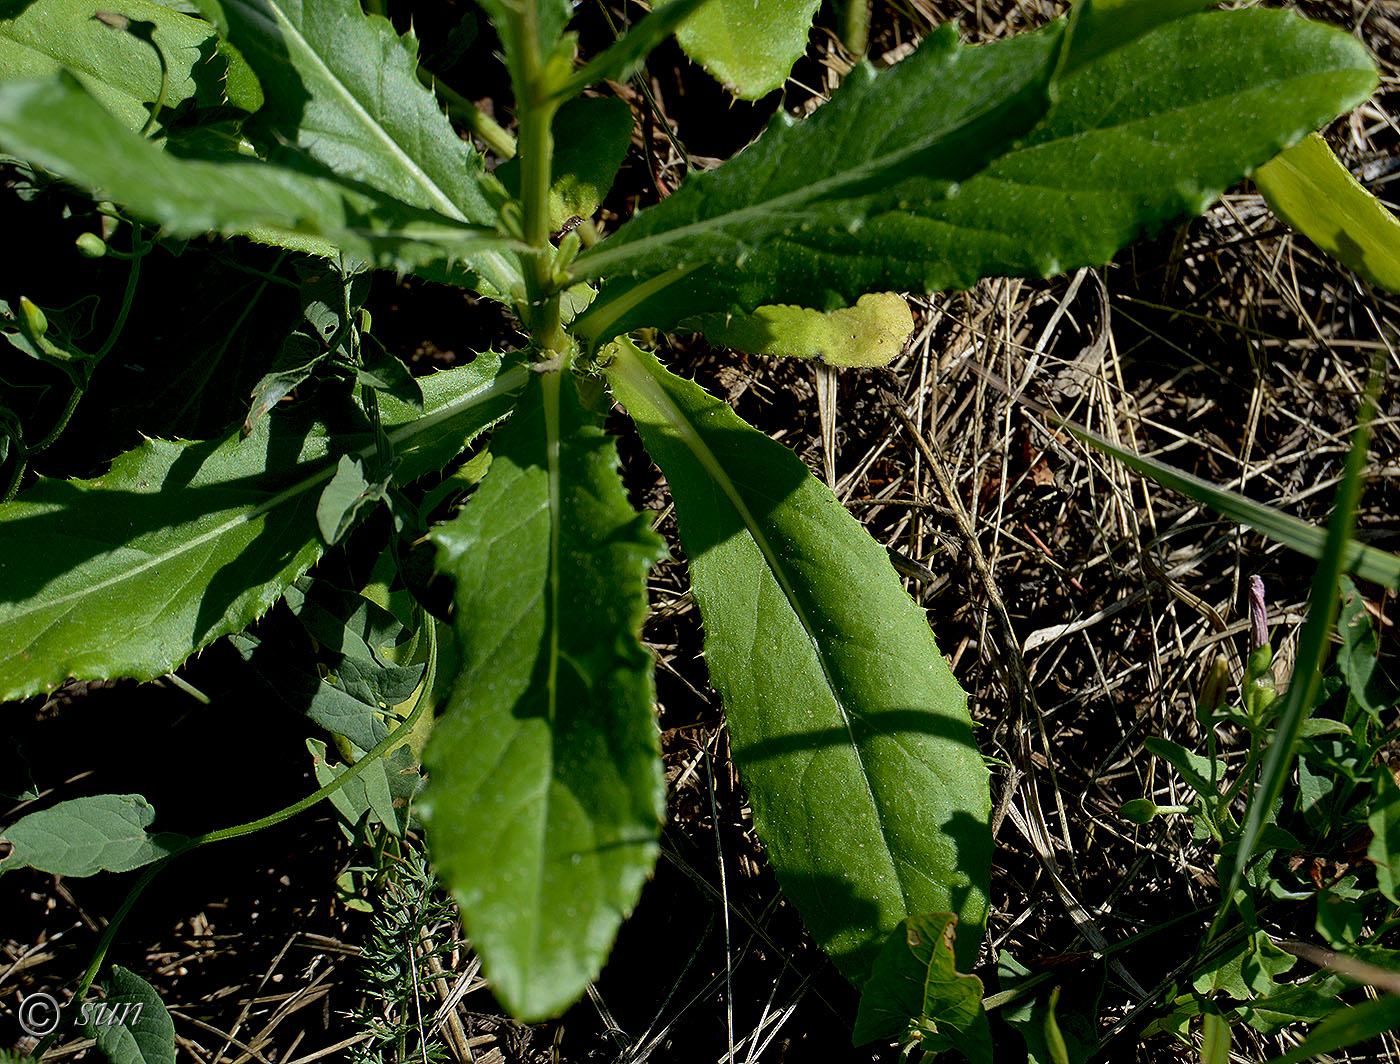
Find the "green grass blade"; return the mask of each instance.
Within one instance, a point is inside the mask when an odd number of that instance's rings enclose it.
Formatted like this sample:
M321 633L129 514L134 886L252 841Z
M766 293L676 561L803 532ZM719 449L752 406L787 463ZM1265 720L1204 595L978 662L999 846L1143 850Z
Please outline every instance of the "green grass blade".
M1268 1064L1298 1064L1400 1028L1400 997L1387 995L1377 999L1366 1001L1355 1007L1343 1007L1317 1025L1302 1043L1287 1053L1272 1060Z
M1374 392L1368 392L1336 496L1321 558L1315 571L1309 602L1308 616L1300 634L1293 675L1287 690L1242 830L1237 850L1224 879L1220 912L1225 912L1233 903L1234 895L1292 767L1301 728L1314 708L1328 646L1328 639L1338 608L1338 588L1344 569L1346 547L1353 530L1362 488L1370 425L1374 412Z
M1168 488L1175 490L1231 519L1254 529L1267 537L1311 558L1322 559L1327 549L1328 533L1280 511L1157 460L1117 446L1100 436L1072 423L1060 422L1066 429L1098 450L1115 458L1135 471ZM1348 540L1341 552L1342 571L1379 583L1393 590L1400 589L1400 557Z

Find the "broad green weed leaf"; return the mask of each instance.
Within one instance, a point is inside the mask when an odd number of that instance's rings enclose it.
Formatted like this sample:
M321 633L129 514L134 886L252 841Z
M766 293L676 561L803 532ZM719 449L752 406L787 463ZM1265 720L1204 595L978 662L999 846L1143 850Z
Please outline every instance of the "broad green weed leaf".
M960 48L938 33L906 60L882 75L858 66L826 105L801 123L778 121L746 151L715 170L692 175L670 198L646 210L575 262L578 277L612 276L579 329L595 341L639 325L667 326L697 312L750 311L760 304L789 303L827 309L852 304L862 292L965 288L987 275L1047 275L1108 261L1120 248L1175 217L1202 211L1226 188L1308 132L1369 95L1377 79L1365 47L1340 31L1280 11L1205 12L1168 22L1060 79L1058 102L1043 113L1047 83L1064 25L974 48Z
M251 393L251 402L243 427L243 435L249 435L258 421L269 414L283 398L310 377L317 364L331 355L315 339L302 332L292 332L284 339L272 367L259 381Z
M1366 912L1356 901L1328 890L1321 890L1316 895L1317 913L1314 926L1318 933L1331 948L1346 951L1355 947L1362 935L1366 919ZM1354 883L1355 877L1350 877Z
M438 570L456 578L455 630L462 659L447 712L437 720L424 755L430 775L420 806L434 864L458 901L466 931L480 955L495 995L517 1017L531 1021L558 1014L580 996L602 967L624 914L630 911L655 861L665 798L649 656L638 636L646 608L645 575L665 547L625 499L614 442L579 404L570 372L537 374L511 421L492 438L492 466L458 517L434 530Z
M953 947L957 919L951 914L942 913L908 918L897 926L876 957L870 977L863 990L852 1038L853 1044L859 1046L878 1040L905 1042L917 1039L925 1052L936 1052L955 1047L971 1060L991 1062L991 1042L982 1006L983 986L980 979L956 972Z
M140 130L149 118L150 105L162 99L167 117L185 100L192 99L203 108L224 104L228 61L224 54L216 54L219 42L210 24L149 0L125 0L117 9L134 23L151 25L150 38L163 54L169 71L162 95L160 58L150 41L107 25L92 16L102 6L90 0L33 0L11 17L0 17L0 82L51 77L66 69L116 118L131 130Z
M270 237L310 235L386 265L407 269L442 258L511 245L495 232L415 208L328 177L241 158L214 162L177 158L125 128L66 75L58 80L14 82L0 86L0 148L91 188L129 208L135 215L160 224L170 236L195 236L212 230L230 234L266 229Z
M852 981L864 981L878 951L902 919L936 911L959 916L958 967L971 968L982 933L990 872L988 774L974 741L964 695L936 646L925 615L906 594L884 551L791 451L741 421L726 404L664 370L655 358L623 340L607 371L614 393L637 424L649 453L666 474L675 499L695 597L701 609L710 677L723 700L733 753L753 805L755 822L782 887L819 943Z
M150 679L170 671L197 649L252 622L321 555L323 548L316 524L316 505L343 452L367 458L376 453L371 433L331 436L323 425L276 417L264 419L246 441L236 432L209 442L149 440L115 460L108 474L85 482L42 479L16 501L0 505L0 701L51 690L68 676ZM505 413L529 372L519 365L503 370L496 356L479 356L476 363L422 379L426 409L422 415L389 399L380 403L388 438L401 462L397 475L404 483L444 464L474 436Z
M498 182L485 172L482 158L455 131L433 95L417 78L418 44L412 34L401 38L384 17L365 14L356 0L201 0L261 80L269 102L258 117L268 122L277 136L337 174L360 181L386 195L460 223L493 227L505 195ZM487 249L469 258L469 264L500 293L508 293L519 283L520 269L513 256Z
M327 650L361 661L384 665L396 660L395 651L410 639L411 633L405 622L388 609L362 594L337 588L327 580L304 577L288 588L284 596L290 609L310 635Z
M409 805L421 782L417 759L407 742L380 758L359 776L332 794L331 801L349 824L356 825L368 812L372 822L383 824L393 835L402 836L407 827ZM346 763L330 764L325 743L310 738L305 743L313 758L313 770L319 786L325 786L349 769Z
M1089 62L1140 37L1162 23L1199 11L1212 5L1213 0L1078 0L1071 15L1058 76L1062 78Z
M1268 1036L1287 1026L1300 1021L1318 1021L1336 1012L1341 1003L1337 996L1348 984L1332 974L1319 974L1303 982L1292 984L1281 984L1277 992L1261 999L1246 1000L1238 1009L1239 1014L1250 1026Z
M709 343L755 354L814 359L835 366L881 366L889 364L900 352L915 325L906 299L894 293L874 293L861 296L854 306L827 312L793 306L765 306L746 316L705 315L683 323L704 333Z
M1354 179L1320 135L1313 134L1259 168L1254 176L1255 183L1276 215L1328 253L1370 281L1393 292L1400 291L1400 219Z
M1197 794L1212 807L1219 801L1221 787L1226 778L1224 762L1215 761L1188 750L1176 743L1156 737L1147 737L1143 744L1148 750L1174 767Z
M179 848L185 837L171 833L149 834L146 830L155 817L155 811L141 795L101 795L68 800L24 817L0 832L0 837L14 848L0 863L0 872L27 867L58 875L83 878L102 871L125 872L161 859Z
M1395 703L1396 688L1380 664L1378 636L1369 616L1365 600L1350 579L1343 578L1340 585L1341 605L1338 621L1338 632L1342 640L1336 661L1351 695L1359 706L1379 722L1383 712Z
M1277 977L1290 971L1296 963L1297 957L1279 948L1264 931L1256 931L1252 936L1236 944L1229 952L1218 958L1214 967L1197 977L1193 985L1200 992L1206 994L1219 990L1236 1000L1247 1000L1266 997L1281 987Z
M1393 903L1400 904L1400 790L1388 768L1382 765L1375 770L1373 777L1373 800L1368 822L1372 835L1366 856L1375 866L1378 887L1382 894Z
M740 98L756 99L782 86L797 59L806 51L809 32L820 0L712 0L681 24L675 36L687 55Z
M560 108L552 126L554 142L553 179L549 195L549 229L558 231L573 217L588 219L593 217L611 187L628 149L633 127L632 113L626 103L614 97L584 97L569 101ZM494 173L514 196L519 196L520 164L518 159L500 165Z
M867 63L855 67L828 104L800 123L781 111L764 134L737 157L711 171L693 173L665 202L644 211L575 262L580 278L614 278L578 327L583 335L599 342L639 324L665 325L703 311L746 313L769 303L835 308L853 303L862 292L906 290L924 285L923 246L885 241L870 250L866 236L870 223L894 210L905 228L913 222L900 208L946 197L1044 114L1048 66L1059 43L1059 26L980 48L961 48L951 27L932 35L909 59L879 76ZM900 183L915 174L922 179L915 190ZM898 273L899 283L876 282ZM649 285L660 285L659 294L648 297Z
M501 198L499 187L485 173L481 158L458 136L429 89L417 77L418 46L414 36L400 37L384 17L365 14L354 0L213 0L207 5L262 81L269 101L258 118L333 172L365 183L390 196L443 215L479 225L493 225Z
M84 1034L95 1039L98 1050L113 1064L174 1064L176 1057L175 1030L171 1016L153 987L141 977L115 964L107 984L107 995L101 1002L83 1002L80 1026Z

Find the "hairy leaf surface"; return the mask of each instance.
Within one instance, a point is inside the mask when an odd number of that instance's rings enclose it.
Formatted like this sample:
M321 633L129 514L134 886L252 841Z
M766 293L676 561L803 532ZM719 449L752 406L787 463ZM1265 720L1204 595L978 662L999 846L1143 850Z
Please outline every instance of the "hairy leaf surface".
M328 177L239 157L215 162L177 158L125 128L69 77L46 81L23 81L0 85L0 147L90 188L163 227L171 236L192 236L211 231L233 234L262 229L294 239L310 235L385 265L406 269L450 255L462 255L511 244L496 232L403 204L365 188Z
M677 507L695 597L704 619L710 678L723 699L734 757L753 803L755 822L781 884L817 940L853 982L865 978L880 947L902 918L934 912L955 912L965 933L958 940L961 966L972 966L985 918L990 870L988 775L974 741L964 695L936 646L925 616L904 591L884 552L792 452L741 421L726 404L664 370L654 358L622 340L608 372L614 393L637 423L648 451L666 473Z
M614 443L579 405L570 373L539 375L504 429L493 438L491 468L459 517L435 530L439 569L456 578L455 627L462 659L447 713L438 719L424 754L430 780L419 803L434 863L459 903L465 926L498 998L520 1019L535 1020L563 1012L596 977L656 858L665 798L649 656L638 638L646 607L645 574L665 546L626 501Z
M401 38L384 17L365 14L356 0L203 0L262 81L269 103L258 116L268 121L277 136L336 173L365 183L381 193L454 220L478 226L493 226L505 195L498 182L485 172L481 157L455 131L430 90L417 78L418 46L412 34ZM514 257L488 250L471 258L471 265L500 292L509 292L520 277Z
M1249 10L1191 15L1160 25L1056 82L1057 103L1041 112L1064 24L980 47L962 48L938 34L887 74L858 66L827 105L801 123L779 121L741 155L714 170L691 175L674 195L639 215L576 262L579 276L632 275L607 284L579 329L596 342L641 324L665 326L705 310L745 312L767 302L830 308L851 304L862 292L965 288L987 275L1050 275L1076 266L1105 263L1117 250L1171 218L1202 211L1225 189L1303 135L1368 95L1377 80L1366 49L1346 34L1284 12Z
M316 520L318 499L345 452L365 458L375 454L373 438L363 423L344 434L294 417L264 418L246 440L236 431L208 442L150 440L117 458L106 475L87 481L40 480L16 501L0 505L0 701L51 689L68 677L149 679L164 674L216 638L241 629L266 610L324 551ZM424 414L390 400L380 401L388 436L401 460L400 483L445 464L473 436L506 412L527 371L517 366L502 371L497 357L481 355L475 363L423 379Z

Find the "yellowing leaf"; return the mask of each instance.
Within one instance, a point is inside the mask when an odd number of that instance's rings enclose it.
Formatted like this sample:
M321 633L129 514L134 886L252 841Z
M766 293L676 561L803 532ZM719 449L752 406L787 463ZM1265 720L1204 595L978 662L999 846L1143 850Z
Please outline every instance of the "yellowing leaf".
M1367 279L1388 290L1400 292L1400 220L1356 180L1319 135L1313 134L1258 169L1253 178L1274 213L1321 248Z
M893 360L914 328L914 320L904 297L891 293L873 293L862 296L855 306L827 312L796 306L764 306L745 316L705 315L689 323L703 332L711 343L754 354L817 359L836 366L885 366Z

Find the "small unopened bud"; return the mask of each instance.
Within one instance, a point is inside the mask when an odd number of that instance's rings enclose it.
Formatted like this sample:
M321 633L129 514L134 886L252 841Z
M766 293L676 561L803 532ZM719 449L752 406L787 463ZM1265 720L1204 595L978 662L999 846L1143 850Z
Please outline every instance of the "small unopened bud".
M1207 724L1219 708L1225 704L1229 681L1229 672L1227 659L1222 655L1218 655L1212 663L1203 682L1197 702L1197 717L1203 724Z
M19 300L20 307L25 320L25 324L35 337L42 337L48 329L48 321L42 309L22 295Z
M1249 605L1251 628L1251 652L1268 643L1268 633L1267 610L1263 579L1257 575L1251 575L1249 583Z
M1150 822L1158 813L1158 805L1149 799L1141 798L1127 801L1120 807L1119 814L1123 819L1135 824L1144 825Z
M1122 818L1134 824L1145 825L1157 816L1167 814L1179 814L1192 812L1190 807L1181 805L1160 806L1146 797L1127 801L1120 807L1119 814Z
M100 258L106 254L107 246L103 240L95 234L86 232L79 235L76 239L75 244L82 255L89 258Z

